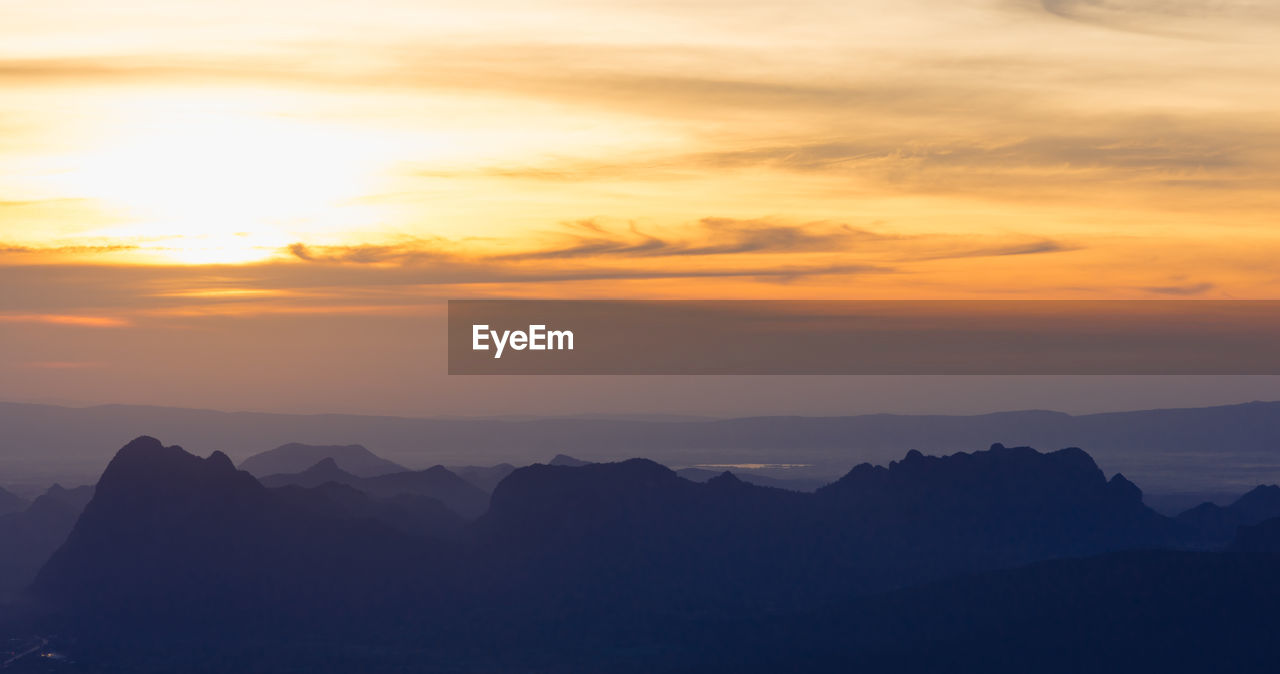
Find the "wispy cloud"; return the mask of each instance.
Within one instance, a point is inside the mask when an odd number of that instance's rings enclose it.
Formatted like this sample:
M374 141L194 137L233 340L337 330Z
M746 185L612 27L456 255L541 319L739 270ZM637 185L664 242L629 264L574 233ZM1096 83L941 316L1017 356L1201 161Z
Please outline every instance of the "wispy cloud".
M708 217L700 220L692 227L682 228L685 238L665 237L643 231L633 222L620 232L594 220L585 220L572 223L556 237L560 242L545 248L498 256L497 260L547 260L606 256L629 257L659 257L714 256L744 254L773 254L813 252L841 252L858 242L887 240L895 237L844 224L822 222L793 224L771 219L743 220L719 217Z
M1273 3L1256 0L1031 0L1050 14L1067 19L1133 32L1203 38L1223 36L1222 23L1234 24L1237 38L1242 24L1271 23L1280 20L1280 9Z
M131 324L129 320L117 317L88 315L56 314L8 314L0 313L0 322L27 323L41 323L79 327L100 328L114 328L125 327Z
M394 265L408 268L430 266L434 272L450 267L470 273L486 269L501 276L531 270L527 263L538 262L538 275L568 274L576 279L583 270L557 270L544 264L550 262L571 266L595 260L626 261L662 265L646 272L597 270L594 274L684 277L708 274L707 268L686 266L685 258L707 258L719 260L750 259L760 266L758 273L744 267L730 274L769 276L775 262L764 259L771 256L793 258L809 256L853 258L884 270L883 264L974 257L1041 254L1077 250L1078 246L1039 236L960 236L945 234L895 234L837 222L822 221L797 223L777 218L740 219L708 216L686 226L646 229L632 221L618 226L600 218L565 222L560 228L517 241L501 242L506 247L524 247L517 252L491 253L492 246L472 250L460 243L418 240L392 245L311 246L298 242L287 247L292 257L306 262L346 265ZM794 268L784 274L793 277L797 272Z
M1150 286L1142 289L1147 292L1164 295L1179 296L1191 296L1203 294L1215 288L1215 284L1207 282L1200 282L1191 284L1181 285L1159 286Z

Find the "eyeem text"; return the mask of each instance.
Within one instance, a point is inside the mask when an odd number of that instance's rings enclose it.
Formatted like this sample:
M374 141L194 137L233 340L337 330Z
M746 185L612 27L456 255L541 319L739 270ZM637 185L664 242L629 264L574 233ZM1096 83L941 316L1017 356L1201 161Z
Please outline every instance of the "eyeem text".
M495 359L501 358L504 351L507 347L519 351L527 349L536 351L553 350L574 350L574 336L572 331L564 330L547 330L546 325L536 324L529 325L528 330L505 330L501 331L493 330L486 324L472 324L472 350L481 351L489 351L492 343Z

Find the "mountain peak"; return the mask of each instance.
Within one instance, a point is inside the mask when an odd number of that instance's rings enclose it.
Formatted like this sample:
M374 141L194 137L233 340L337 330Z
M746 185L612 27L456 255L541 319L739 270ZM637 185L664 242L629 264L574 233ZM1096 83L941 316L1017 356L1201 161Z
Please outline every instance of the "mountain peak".
M336 461L333 457L325 457L307 470L310 471L324 471L341 470Z
M251 483L255 487L259 486L251 476L236 469L230 459L224 453L216 451L207 458L201 458L189 453L179 446L164 446L156 437L140 436L120 449L108 465L97 485L97 493L102 494L148 489L170 490L217 484L244 487Z
M229 469L233 471L236 470L234 464L226 454L216 449L206 460L214 468L221 471L225 471Z
M303 473L326 458L333 459L338 467L350 475L363 478L408 471L405 467L378 456L361 445L310 445L296 442L286 444L250 457L240 464L240 468L259 477L274 475Z
M996 492L1026 504L1057 502L1061 503L1102 498L1104 493L1132 495L1137 488L1122 477L1109 488L1105 476L1086 452L1077 448L1070 448L1044 454L1030 447L1008 447L996 442L989 450L970 453L962 452L945 456L927 456L913 449L900 461L891 462L887 468L863 464L857 466L839 480L819 490L820 494L860 500L917 501L922 503L940 497L952 499L959 503L977 504L992 501Z
M1139 487L1120 473L1116 473L1107 484L1108 491L1117 499L1124 502L1142 503L1143 493Z
M362 479L342 469L333 457L325 457L303 471L291 474L280 474L270 475L259 478L259 482L267 487L278 487L288 485L307 487L315 487L331 482L340 484L353 485Z
M484 517L489 523L504 522L515 529L530 527L526 532L555 525L555 521L600 518L605 511L619 508L625 503L643 502L692 484L667 467L647 459L631 459L622 462L593 464L577 467L538 464L518 469L501 482L493 493L489 513Z
M165 451L165 447L157 438L150 436L142 435L125 444L117 453L116 458L126 457L141 456L158 453Z
M726 470L706 481L705 484L715 487L726 487L746 484L741 479L731 472Z
M574 457L563 454L556 454L547 465L555 466L576 467L586 466L591 464L591 462L578 459Z

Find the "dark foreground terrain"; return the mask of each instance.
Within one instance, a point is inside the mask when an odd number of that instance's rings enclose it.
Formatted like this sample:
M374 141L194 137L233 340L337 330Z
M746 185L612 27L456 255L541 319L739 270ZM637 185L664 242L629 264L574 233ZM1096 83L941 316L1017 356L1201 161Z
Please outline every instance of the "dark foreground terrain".
M607 464L537 465L516 469L498 482L483 512L443 468L390 479L356 477L327 462L309 473L258 480L218 452L204 459L143 436L118 451L68 535L1 620L11 641L8 671L127 672L597 672L720 671L1017 672L1276 671L1280 624L1280 489L1261 487L1226 508L1209 504L1170 519L1145 506L1139 488L1118 474L1108 479L1079 448L1043 453L1022 446L931 458L914 451L885 468L862 464L832 484L807 494L748 484L727 473L703 482L688 481L662 465L642 459Z

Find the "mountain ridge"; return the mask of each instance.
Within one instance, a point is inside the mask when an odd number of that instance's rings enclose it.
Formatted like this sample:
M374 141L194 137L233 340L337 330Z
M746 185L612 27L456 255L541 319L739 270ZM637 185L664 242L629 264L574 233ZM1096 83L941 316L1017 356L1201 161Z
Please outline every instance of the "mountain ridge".
M139 406L76 408L0 402L0 422L9 432L0 445L9 466L82 466L76 470L98 474L104 442L118 437L121 445L142 430L180 438L199 453L272 443L361 444L405 464L427 455L432 465L524 464L537 456L589 446L596 458L612 460L640 453L668 464L731 463L762 451L786 451L790 462L823 464L835 472L860 461L886 462L900 457L901 448L914 447L934 453L963 451L1001 440L1010 446L1087 447L1096 460L1137 480L1150 491L1220 491L1239 480L1233 475L1208 475L1220 466L1195 454L1210 448L1226 448L1238 455L1273 455L1280 443L1280 402L1257 402L1222 406L1072 415L1045 411L1000 412L981 415L865 415L809 417L782 416L696 421L649 421L582 419L548 419L517 421L437 419L349 415L294 415L240 412L232 413ZM1187 466L1182 474L1196 477L1178 482L1166 480L1163 472L1149 469L1156 456L1157 464Z

